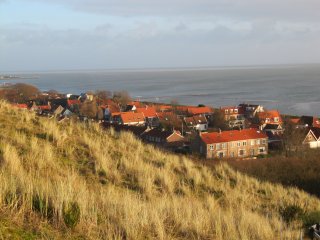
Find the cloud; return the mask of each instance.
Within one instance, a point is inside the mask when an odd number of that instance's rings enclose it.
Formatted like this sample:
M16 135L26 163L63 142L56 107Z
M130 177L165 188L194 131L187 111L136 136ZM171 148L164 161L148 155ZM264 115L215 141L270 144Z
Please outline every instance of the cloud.
M166 17L170 16L177 17L206 17L219 16L237 19L270 18L279 19L294 19L302 21L320 19L320 15L318 11L320 8L320 1L316 0L243 0L239 1L229 0L133 0L47 0L20 0L23 1L36 1L62 5L67 6L79 11L102 14L121 16L155 16Z

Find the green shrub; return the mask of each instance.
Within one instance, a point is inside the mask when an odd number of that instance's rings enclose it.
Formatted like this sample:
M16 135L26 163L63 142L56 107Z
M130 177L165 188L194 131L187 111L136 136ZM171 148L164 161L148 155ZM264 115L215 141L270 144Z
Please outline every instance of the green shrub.
M80 219L80 208L77 202L72 202L64 206L63 209L63 218L65 223L67 227L72 228L73 228L79 223Z
M305 227L309 227L317 223L320 223L320 211L313 211L315 212L310 212L305 214L302 219L303 221L303 223Z

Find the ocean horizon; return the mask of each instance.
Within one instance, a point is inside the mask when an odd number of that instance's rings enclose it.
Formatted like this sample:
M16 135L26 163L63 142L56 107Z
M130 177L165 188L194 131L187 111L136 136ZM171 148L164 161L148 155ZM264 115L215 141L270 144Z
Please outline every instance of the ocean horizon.
M180 104L193 105L203 104L215 107L234 105L244 102L262 104L268 109L278 109L282 114L320 116L320 64L292 64L290 65L274 65L207 67L180 68L140 69L74 70L36 72L10 72L24 76L37 76L37 78L8 80L8 82L22 82L34 85L43 91L53 89L63 93L71 93L78 94L82 92L100 90L118 91L123 90L128 91L132 98L146 101L167 103L176 99Z

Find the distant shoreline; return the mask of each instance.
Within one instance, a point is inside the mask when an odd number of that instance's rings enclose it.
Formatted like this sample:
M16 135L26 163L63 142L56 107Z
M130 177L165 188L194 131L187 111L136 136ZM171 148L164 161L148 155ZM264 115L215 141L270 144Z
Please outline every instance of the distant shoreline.
M19 80L23 79L21 80L26 79L36 79L40 77L36 76L26 76L10 75L0 75L0 80Z

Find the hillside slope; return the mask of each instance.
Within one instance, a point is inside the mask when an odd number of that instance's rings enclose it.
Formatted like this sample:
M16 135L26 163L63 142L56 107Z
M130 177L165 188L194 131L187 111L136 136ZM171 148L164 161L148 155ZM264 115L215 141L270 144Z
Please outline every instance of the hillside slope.
M50 239L175 239L278 239L295 239L300 235L298 224L286 224L280 217L281 210L288 206L298 206L306 211L319 210L320 203L318 199L296 189L263 183L239 173L224 165L218 166L213 170L197 164L186 158L162 152L135 139L131 134L125 133L119 135L112 131L104 131L96 124L86 124L70 122L58 123L53 120L40 118L31 113L13 109L10 105L0 102L0 214L16 228L20 238L31 239L43 238ZM4 230L0 238L11 238ZM23 233L23 229L28 229L29 233Z

